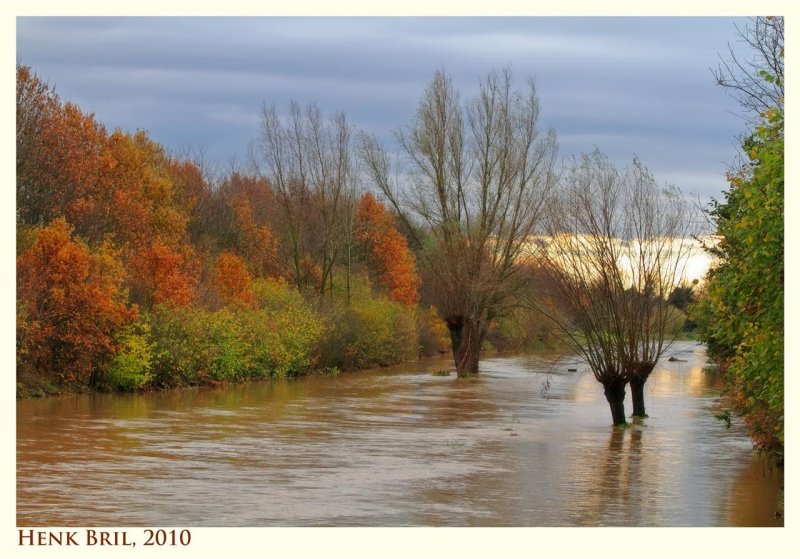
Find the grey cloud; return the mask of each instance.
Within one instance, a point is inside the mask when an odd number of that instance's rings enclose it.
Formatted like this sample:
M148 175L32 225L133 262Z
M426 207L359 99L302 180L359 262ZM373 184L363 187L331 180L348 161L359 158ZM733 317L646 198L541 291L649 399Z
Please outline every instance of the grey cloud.
M476 90L479 78L493 68L510 65L521 84L526 77L535 77L542 102L542 123L558 130L562 155L597 147L626 163L635 151L647 165L686 183L678 185L712 197L726 185L720 172L718 184L710 178L735 154L732 139L745 125L731 113L736 105L712 84L709 68L734 37L733 19L725 18L18 18L18 59L57 87L62 96L93 112L111 127L144 128L169 148L206 144L210 155L224 162L234 154L243 159L247 143L257 136L258 110L263 101L285 111L290 99L317 103L327 115L343 109L353 123L390 141L392 131L408 122L427 81L437 68L444 67L466 97Z

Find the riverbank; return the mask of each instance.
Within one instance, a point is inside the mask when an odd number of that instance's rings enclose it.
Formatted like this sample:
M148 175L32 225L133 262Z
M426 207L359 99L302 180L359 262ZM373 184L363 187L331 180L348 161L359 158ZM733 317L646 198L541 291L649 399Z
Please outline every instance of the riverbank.
M145 392L184 387L215 386L303 376L332 376L341 371L364 371L450 354L450 342L446 327L434 309L400 304L370 292L368 286L356 291L350 304L313 304L283 282L261 282L259 290L259 308L227 307L215 310L193 308L173 309L159 306L152 312L143 314L121 335L114 356L88 377L41 373L31 368L18 369L16 392L18 400L74 393L105 392ZM549 334L529 334L515 321L498 322L485 341L482 353L484 357L525 352L552 351L558 348L557 340Z
M438 353L446 349L445 328L433 311L399 303L372 292L367 283L354 293L350 303L322 301L306 297L282 281L259 281L253 306L231 305L212 310L195 307L176 308L161 306L141 315L120 333L104 359L84 364L80 357L69 353L58 358L71 365L55 369L43 367L40 354L55 354L49 345L26 347L23 360L18 354L17 397L43 396L58 393L97 391L130 392L186 386L218 385L223 383L289 377L318 372L367 368L404 362L423 353Z
M187 389L206 388L221 388L244 385L254 383L304 378L329 378L336 377L343 372L352 373L366 373L398 366L405 364L418 364L423 367L427 362L436 362L442 360L445 353L434 355L424 356L401 363L395 363L378 367L367 367L360 369L348 369L343 371L336 368L313 369L295 375L250 377L218 381L208 380L202 383L165 386L150 386L140 388L134 391L127 390L111 390L106 387L101 388L66 386L59 386L45 380L30 380L26 383L18 382L16 388L16 397L18 401L60 396L90 394L142 394L167 391L177 391ZM451 372L444 369L437 369L437 371L446 370L446 377Z

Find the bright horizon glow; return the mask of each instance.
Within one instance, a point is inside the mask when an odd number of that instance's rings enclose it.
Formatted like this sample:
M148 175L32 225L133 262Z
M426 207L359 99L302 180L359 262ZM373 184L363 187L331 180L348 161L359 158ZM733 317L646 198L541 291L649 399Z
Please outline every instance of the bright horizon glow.
M673 265L677 267L673 283L675 287L682 285L690 285L696 280L700 286L704 283L706 274L713 264L715 259L703 248L703 244L715 244L719 241L713 236L704 236L706 237L694 238L674 239L673 245L668 251L674 255L678 255L679 262L674 259L669 265L670 270L663 274L667 277L673 275L671 268ZM624 254L625 249L620 249L622 254L618 264L624 270L630 271L636 268L630 264L631 256ZM539 235L527 243L532 246L538 241L543 241L549 245L551 237ZM575 242L588 247L587 235L578 235ZM538 248L532 248L529 253L534 255ZM617 244L622 245L621 241L617 240Z

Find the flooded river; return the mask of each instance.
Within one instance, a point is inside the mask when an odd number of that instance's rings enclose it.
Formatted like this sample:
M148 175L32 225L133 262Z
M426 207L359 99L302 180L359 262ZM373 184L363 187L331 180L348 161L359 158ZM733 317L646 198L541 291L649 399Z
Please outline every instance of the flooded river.
M718 393L716 378L702 370L706 356L701 346L683 341L667 351L683 361L661 362L645 387L649 418L627 429L614 429L601 387L582 366L541 356L490 358L482 362L480 376L471 380L431 374L433 370L450 367L449 360L427 361L385 370L217 388L206 388L131 395L83 395L17 402L17 523L22 526L442 526L782 526L775 514L782 473L767 466L755 453L743 428L735 423L729 430L713 416Z

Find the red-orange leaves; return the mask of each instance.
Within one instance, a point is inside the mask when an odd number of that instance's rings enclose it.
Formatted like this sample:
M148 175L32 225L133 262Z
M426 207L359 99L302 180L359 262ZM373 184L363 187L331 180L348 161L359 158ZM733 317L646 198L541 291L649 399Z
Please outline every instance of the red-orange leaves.
M97 246L110 236L119 248L139 247L147 244L156 236L170 246L175 246L185 238L187 217L173 191L169 162L162 147L141 131L130 134L118 130L110 134L92 115L83 113L79 107L69 102L63 104L53 92L25 67L19 67L17 74L17 213L20 224L39 226L61 216L74 226L76 233L92 246Z
M201 201L208 193L209 188L205 180L201 171L196 164L186 160L171 159L168 164L167 168L173 187L173 195L175 206L185 215L192 215L196 210L198 205Z
M99 371L116 350L114 335L137 315L136 308L127 308L122 287L122 267L115 253L107 245L91 251L84 243L72 239L72 229L62 218L40 231L34 245L17 259L18 353L20 369L47 375L54 374L64 381L84 385L91 382L93 374Z
M405 237L396 230L392 216L384 205L377 201L372 194L368 193L361 197L358 205L356 217L356 239L365 244L371 256L371 263L376 273L378 283L389 291L390 297L396 301L408 304L414 304L419 300L418 290L420 283L414 256L409 249Z
M168 163L162 147L151 140L141 131L131 134L115 131L107 139L107 147L111 163L104 179L92 195L97 201L101 213L90 218L92 223L105 220L105 232L112 232L120 245L142 246L147 244L152 237L158 237L170 246L175 246L185 235L186 219L175 206L173 199L173 188L168 169Z
M19 67L17 73L17 181L18 215L23 223L39 225L48 222L58 216L67 214L71 206L95 189L104 172L104 147L106 135L105 128L90 115L83 114L76 105L69 103L62 105L57 95L27 68Z
M265 183L256 181L234 175L232 182L234 186L239 186L238 192L233 191L229 202L234 212L238 229L238 245L244 256L254 272L261 277L277 272L277 258L278 244L270 227L263 217L255 214L254 208L261 209L271 206L271 199L261 193L269 193L268 188ZM251 183L261 187L261 192L255 188L246 189Z
M218 258L214 271L214 284L222 300L227 304L239 304L252 305L254 300L252 292L252 278L243 259L231 252L225 251Z
M195 294L195 279L188 269L185 255L170 248L157 239L148 247L141 247L132 257L128 266L132 295L132 299L139 302L147 308L160 304L164 304L168 306L187 306L193 302Z

